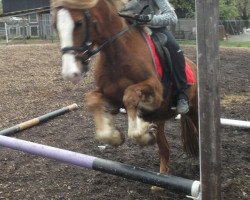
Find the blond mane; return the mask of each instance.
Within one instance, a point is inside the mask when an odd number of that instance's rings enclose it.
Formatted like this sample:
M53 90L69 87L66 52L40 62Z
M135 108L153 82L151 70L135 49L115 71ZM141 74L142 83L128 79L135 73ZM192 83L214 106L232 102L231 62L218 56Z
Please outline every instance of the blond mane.
M129 1L127 0L106 0L108 1L118 10L119 10Z
M61 6L73 9L88 9L93 7L97 4L99 0L50 0L51 8L54 8L61 7Z
M73 9L88 9L93 7L97 4L99 0L50 0L50 3L52 8L61 7L61 6ZM118 10L127 2L129 1L127 0L106 0L109 2Z

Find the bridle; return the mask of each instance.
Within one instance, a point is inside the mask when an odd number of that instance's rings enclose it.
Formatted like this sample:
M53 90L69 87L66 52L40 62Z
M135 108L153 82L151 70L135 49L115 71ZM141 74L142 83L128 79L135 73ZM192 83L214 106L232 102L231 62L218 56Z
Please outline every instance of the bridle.
M84 14L86 25L86 36L84 41L80 47L70 46L72 47L65 47L61 49L62 54L66 54L67 53L75 55L76 57L83 58L84 55L87 54L89 58L88 57L85 61L84 59L83 62L87 61L92 55L90 57L89 54L91 51L92 42L90 40L90 24L91 16L89 12L90 11L85 11Z
M135 22L131 24L105 41L100 45L94 49L93 48L93 44L91 40L90 42L90 31L91 15L89 11L87 10L88 11L84 11L84 15L86 23L86 36L84 41L80 47L70 46L72 47L65 47L61 49L62 54L66 54L67 53L75 55L78 58L84 63L88 63L91 57L99 52L108 45L110 44L123 35L131 29L137 25L137 23Z

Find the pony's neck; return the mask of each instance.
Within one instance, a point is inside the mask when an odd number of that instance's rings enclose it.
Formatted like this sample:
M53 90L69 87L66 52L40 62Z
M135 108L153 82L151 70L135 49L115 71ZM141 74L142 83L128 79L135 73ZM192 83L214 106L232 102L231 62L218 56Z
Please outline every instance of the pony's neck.
M121 17L117 14L117 11L111 3L107 0L101 0L96 7L98 11L99 19L100 19L98 23L99 28L99 32L98 37L95 43L99 46L113 37L120 32L126 29L128 26L127 22ZM124 38L127 38L128 31L118 38L111 43L106 45L101 51L103 55L105 55L107 61L109 60L113 60L114 56L119 57L121 51L125 52L127 42L131 42L128 40L124 41Z
M95 7L94 12L96 16L97 20L97 33L98 37L96 42L99 45L106 40L110 38L128 26L126 22L123 18L118 15L118 12L115 6L110 2L114 2L111 0L99 0L98 4Z

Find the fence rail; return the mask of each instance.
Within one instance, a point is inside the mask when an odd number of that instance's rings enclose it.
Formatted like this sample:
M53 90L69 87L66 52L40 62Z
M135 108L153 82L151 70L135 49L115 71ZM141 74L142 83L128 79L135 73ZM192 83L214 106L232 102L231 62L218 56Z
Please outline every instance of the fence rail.
M25 42L25 43L29 42L29 39L41 39L49 42L49 41L53 42L56 37L57 37L51 25L51 16L48 14L37 18L37 21L32 23L26 18L22 18L18 20L8 20L5 22L0 22L0 43L15 43ZM196 40L196 24L195 19L179 19L177 24L174 26L168 27L177 39L186 40ZM244 30L250 26L250 20L246 21L242 20L225 20L219 22L220 39L224 39L228 35L238 35L244 33ZM7 29L7 36L6 33L6 27Z

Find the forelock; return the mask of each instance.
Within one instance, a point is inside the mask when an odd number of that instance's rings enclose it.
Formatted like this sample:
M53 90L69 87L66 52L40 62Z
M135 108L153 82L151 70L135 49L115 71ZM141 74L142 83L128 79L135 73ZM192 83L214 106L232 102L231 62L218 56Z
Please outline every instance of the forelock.
M99 0L50 0L51 7L52 9L54 8L63 7L73 9L88 9L93 7L97 4Z

